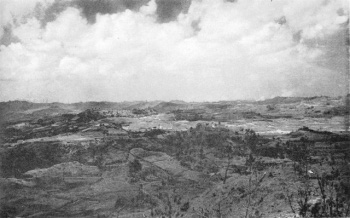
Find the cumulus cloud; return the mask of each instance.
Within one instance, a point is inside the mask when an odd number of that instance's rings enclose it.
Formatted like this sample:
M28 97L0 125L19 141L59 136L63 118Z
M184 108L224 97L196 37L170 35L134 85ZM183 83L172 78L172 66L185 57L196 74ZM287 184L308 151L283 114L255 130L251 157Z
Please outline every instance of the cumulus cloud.
M327 1L313 0L307 1L299 0L289 1L285 0L263 1L250 0L232 1L209 0L185 1L134 1L128 5L123 1L118 1L115 9L107 9L102 5L100 9L88 10L87 2L79 6L76 0L54 11L55 1L35 0L24 11L17 7L15 1L8 1L7 6L0 9L6 12L6 20L0 25L4 27L11 24L11 33L16 39L0 47L0 100L26 99L70 102L94 100L120 101L125 100L162 100L181 99L189 101L244 99L259 99L278 96L343 95L347 92L348 60L348 45L344 39L348 34L348 2L339 0ZM13 17L24 20L16 23ZM89 0L90 4L95 4L93 0ZM47 18L50 13L55 15Z

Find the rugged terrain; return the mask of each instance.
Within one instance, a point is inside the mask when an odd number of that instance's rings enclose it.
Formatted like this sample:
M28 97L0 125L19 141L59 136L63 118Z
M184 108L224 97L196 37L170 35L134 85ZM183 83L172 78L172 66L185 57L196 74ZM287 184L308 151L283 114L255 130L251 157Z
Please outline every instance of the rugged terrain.
M322 96L307 98L295 98L279 97L262 101L242 101L189 103L181 101L161 102L92 102L68 104L56 103L34 103L23 101L0 102L1 121L0 176L1 217L199 217L293 217L350 216L349 113L349 96L336 98Z

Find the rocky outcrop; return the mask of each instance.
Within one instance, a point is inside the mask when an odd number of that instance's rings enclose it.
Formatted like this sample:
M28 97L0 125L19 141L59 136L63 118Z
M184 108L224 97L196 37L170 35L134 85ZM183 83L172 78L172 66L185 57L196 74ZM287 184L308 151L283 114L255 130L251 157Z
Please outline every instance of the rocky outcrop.
M62 176L67 177L74 177L95 176L99 176L100 174L100 170L95 166L90 166L84 165L76 161L72 162L69 162L58 164L48 168L31 170L25 173L24 175L30 176L38 178L43 177L58 177Z
M12 185L13 183L13 185L17 185L21 187L34 187L36 184L32 181L27 181L23 179L11 178L0 178L0 186Z
M135 148L130 151L130 161L134 160L135 158L140 160L141 164L145 167L152 166L157 168L158 169L173 175L179 176L189 180L194 180L194 181L198 180L199 172L193 171L181 166L180 162L174 158L162 152L159 152L147 151L141 148Z

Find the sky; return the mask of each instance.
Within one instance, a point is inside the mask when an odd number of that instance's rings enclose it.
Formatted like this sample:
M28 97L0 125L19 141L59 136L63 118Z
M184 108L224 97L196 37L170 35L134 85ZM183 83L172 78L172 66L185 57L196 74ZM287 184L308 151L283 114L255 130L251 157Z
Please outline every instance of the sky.
M0 101L19 100L42 102L120 101L153 100L215 101L245 99L261 100L278 96L341 96L349 93L349 0L185 0L0 0Z

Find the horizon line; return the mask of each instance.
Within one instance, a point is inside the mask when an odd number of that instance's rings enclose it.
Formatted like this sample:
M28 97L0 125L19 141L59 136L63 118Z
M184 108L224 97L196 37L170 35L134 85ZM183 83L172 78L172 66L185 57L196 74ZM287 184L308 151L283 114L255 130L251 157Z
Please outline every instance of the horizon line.
M242 99L222 100L210 101L206 100L200 101L187 101L178 99L170 100L134 100L110 101L106 100L98 101L94 100L88 101L70 102L48 101L43 100L40 102L30 100L26 99L19 99L4 101L0 101L0 103L22 102L25 102L39 104L53 104L57 103L62 104L68 104L89 103L121 103L142 102L173 102L178 101L186 103L211 103L222 102L243 101L250 101L257 102L269 100L277 98L320 98L324 97L329 98L340 98L350 96L350 94L346 94L348 95L329 96L325 95L305 96L277 96L269 98L259 99Z

